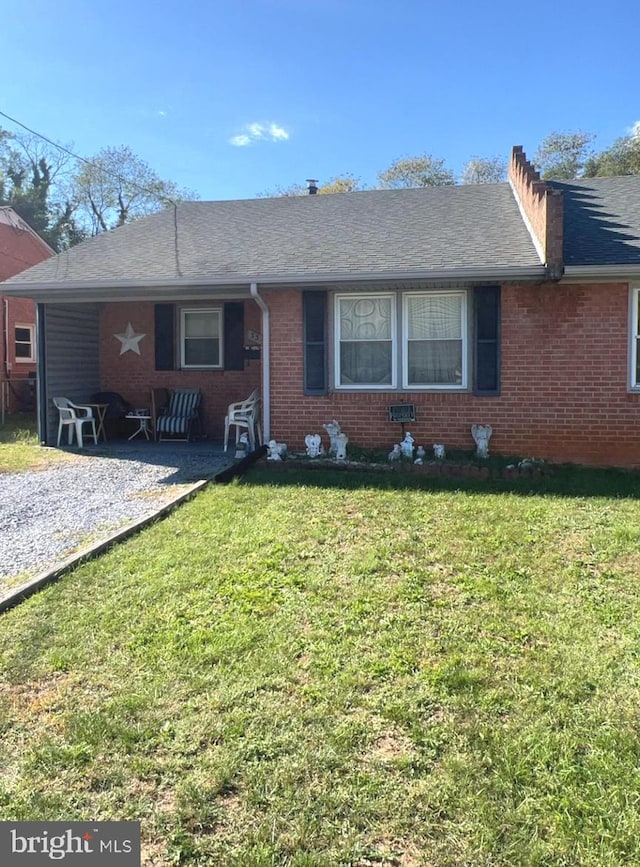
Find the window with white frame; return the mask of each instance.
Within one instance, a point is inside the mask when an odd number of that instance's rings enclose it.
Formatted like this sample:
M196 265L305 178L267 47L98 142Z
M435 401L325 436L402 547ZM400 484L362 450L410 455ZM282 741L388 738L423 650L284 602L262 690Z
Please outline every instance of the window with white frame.
M468 327L467 294L466 290L355 295L336 295L335 300L334 332L335 336L335 388L394 389L399 386L406 389L465 389L468 385Z
M335 302L335 328L336 342L335 365L337 387L364 388L394 388L396 384L396 295L377 294L373 295L337 295Z
M15 342L14 345L16 362L35 362L35 325L16 325L14 333Z
M222 310L218 308L206 308L192 309L182 308L181 313L181 368L217 368L222 367Z
M467 374L467 351L466 340L467 330L466 291L455 292L407 293L403 294L403 386L407 388L433 387L438 388L460 388L466 386Z
M631 387L640 388L640 288L634 288L632 298L631 327L631 360L630 383Z

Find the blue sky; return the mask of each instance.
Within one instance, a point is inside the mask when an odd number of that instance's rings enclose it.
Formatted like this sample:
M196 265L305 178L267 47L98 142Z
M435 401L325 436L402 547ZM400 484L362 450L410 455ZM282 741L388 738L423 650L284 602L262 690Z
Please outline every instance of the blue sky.
M0 110L88 157L104 146L128 145L163 177L195 190L204 199L244 198L316 177L322 182L348 172L373 185L377 173L399 157L428 153L443 158L457 174L471 156L508 155L513 144L522 144L531 157L541 139L552 131L584 130L597 133L596 148L603 149L640 119L636 56L640 6L635 0L529 3L498 0L440 0L199 0L110 0L104 4L73 0L25 0L5 5L2 14L3 83L0 92ZM0 117L0 126L16 128Z

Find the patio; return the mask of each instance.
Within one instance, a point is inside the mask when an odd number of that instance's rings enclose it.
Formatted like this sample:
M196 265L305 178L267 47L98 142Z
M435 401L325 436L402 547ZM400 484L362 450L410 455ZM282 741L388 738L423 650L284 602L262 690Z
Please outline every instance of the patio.
M235 451L232 445L225 454L222 443L207 441L185 442L155 441L138 438L130 441L126 439L115 439L95 444L86 441L82 451L72 446L66 450L83 455L110 458L121 461L130 461L166 468L168 474L162 484L179 484L210 478L233 462Z

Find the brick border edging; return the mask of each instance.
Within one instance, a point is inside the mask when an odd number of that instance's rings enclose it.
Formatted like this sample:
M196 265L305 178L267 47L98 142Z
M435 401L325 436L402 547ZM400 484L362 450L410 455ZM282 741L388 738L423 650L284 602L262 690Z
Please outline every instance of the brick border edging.
M315 460L294 458L289 460L268 462L269 468L275 470L292 470L296 469L315 470L366 471L377 473L389 473L394 475L415 476L426 476L434 478L460 478L490 480L506 480L540 478L553 472L550 465L523 468L513 467L496 467L446 461L440 462L433 461L418 465L400 462L388 463L372 463L357 461L348 461L340 462L324 459Z
M163 518L171 512L179 505L200 491L210 483L210 479L203 479L191 485L187 490L183 491L159 509L137 520L126 525L113 533L106 538L83 549L79 552L19 585L0 597L0 613L10 609L29 597L45 586L56 581L81 563L93 559L114 545L127 539L155 521Z

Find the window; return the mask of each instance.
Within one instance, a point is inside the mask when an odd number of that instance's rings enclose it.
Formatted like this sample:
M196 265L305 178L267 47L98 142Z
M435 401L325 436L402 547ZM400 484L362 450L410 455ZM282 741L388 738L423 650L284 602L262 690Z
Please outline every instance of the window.
M335 299L335 388L384 389L466 389L468 385L469 328L468 315L468 294L466 290L449 291L338 295Z
M335 362L337 387L367 388L394 388L396 384L395 344L396 322L396 295L337 295L335 308L336 352Z
M407 388L424 387L447 388L466 387L467 350L466 345L467 320L466 309L466 292L403 294L404 337L403 346L403 386Z
M222 367L222 321L221 308L204 308L200 309L181 309L181 367L186 368L217 368Z
M35 362L35 325L15 325L15 356L16 362Z
M640 289L636 288L633 291L631 320L632 324L631 333L631 370L630 383L632 388L640 388Z

